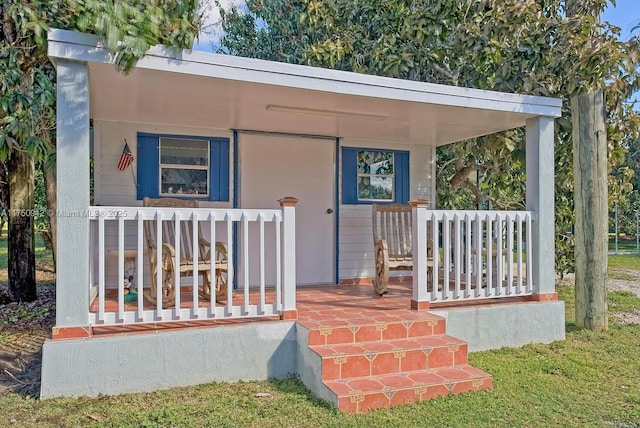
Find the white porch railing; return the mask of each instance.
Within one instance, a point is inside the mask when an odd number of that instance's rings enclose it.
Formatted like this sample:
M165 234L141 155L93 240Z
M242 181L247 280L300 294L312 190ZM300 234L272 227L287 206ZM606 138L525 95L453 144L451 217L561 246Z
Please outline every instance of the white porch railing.
M527 211L461 211L431 210L421 207L414 207L414 238L413 242L424 242L422 249L414 247L414 288L418 287L417 294L414 289L414 296L426 295L429 302L455 302L532 295L533 291L531 254L533 255L531 233L533 214ZM427 272L427 242L432 242L433 267L431 272Z
M88 214L91 227L91 244L90 289L92 310L88 311L90 325L114 325L136 323L251 317L280 315L285 311L295 310L295 259L284 262L282 254L295 254L295 239L295 207L286 207L274 210L242 209L105 207L89 207ZM228 264L226 281L229 294L235 282L236 298L216 302L215 291L211 295L211 299L201 300L198 294L199 281L197 261L190 277L180 277L179 270L175 273L177 286L175 301L163 304L160 298L155 305L143 297L151 280L149 256L144 233L145 222L174 221L174 230L180 231L180 223L187 221L192 223L193 238L201 230L213 247L215 242L226 243ZM133 302L125 301L125 280L129 275L133 275L133 289L138 295ZM191 291L190 301L181 300L180 289ZM175 266L180 266L180 248L176 252ZM212 271L212 286L215 286L215 275ZM257 272L250 271L250 266L256 266ZM193 245L197 259L197 245ZM190 242L199 242L197 237ZM211 260L212 269L216 261ZM162 279L159 272L156 279Z

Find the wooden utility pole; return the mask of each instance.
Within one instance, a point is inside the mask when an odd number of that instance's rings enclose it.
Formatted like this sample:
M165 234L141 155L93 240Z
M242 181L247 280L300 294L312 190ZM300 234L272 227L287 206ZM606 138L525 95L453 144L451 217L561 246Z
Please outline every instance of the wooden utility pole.
M575 256L576 270L575 283L576 291L575 306L577 326L593 330L603 330L608 328L607 311L607 279L608 235L607 141L605 125L605 108L603 90L593 90L588 92L575 95L571 98L573 144L574 176L575 183L574 192L575 218ZM599 11L586 9L583 0L566 0L567 16L591 14L599 21Z

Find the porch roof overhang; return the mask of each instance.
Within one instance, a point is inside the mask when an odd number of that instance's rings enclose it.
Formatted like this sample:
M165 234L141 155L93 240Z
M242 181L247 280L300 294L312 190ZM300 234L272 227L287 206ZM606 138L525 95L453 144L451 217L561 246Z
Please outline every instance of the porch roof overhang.
M176 51L160 46L153 47L128 76L118 71L113 62L113 56L91 35L52 28L48 36L48 54L53 61L64 60L85 62L88 66L91 116L94 120L164 124L190 127L250 130L317 135L376 141L398 142L436 146L523 126L528 119L541 116L558 117L561 113L561 99L513 94L412 81L195 51Z

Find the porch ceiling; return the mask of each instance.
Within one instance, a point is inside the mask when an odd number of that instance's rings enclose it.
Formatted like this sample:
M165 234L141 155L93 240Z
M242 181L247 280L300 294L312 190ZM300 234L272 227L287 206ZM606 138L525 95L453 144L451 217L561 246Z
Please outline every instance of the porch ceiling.
M405 142L416 144L440 145L521 126L530 118L537 116L557 117L560 113L560 100L500 93L416 82L206 53L185 51L178 54L160 47L153 48L128 77L118 72L104 49L96 48L96 40L86 35L54 29L49 35L49 55L55 60L59 58L87 61L89 69L91 118L98 120L168 124L186 126L312 134L378 141Z

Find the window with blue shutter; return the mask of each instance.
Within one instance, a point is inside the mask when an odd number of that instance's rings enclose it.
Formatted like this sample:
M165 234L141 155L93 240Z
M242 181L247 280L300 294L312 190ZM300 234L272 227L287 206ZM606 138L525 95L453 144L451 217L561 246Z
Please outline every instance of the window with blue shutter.
M168 135L161 135L138 133L137 164L138 177L137 198L152 197L150 198L169 197L217 201L229 201L229 140L225 138L214 138Z
M392 150L378 149L355 148L343 147L342 152L342 204L400 203L407 204L409 199L409 152Z

